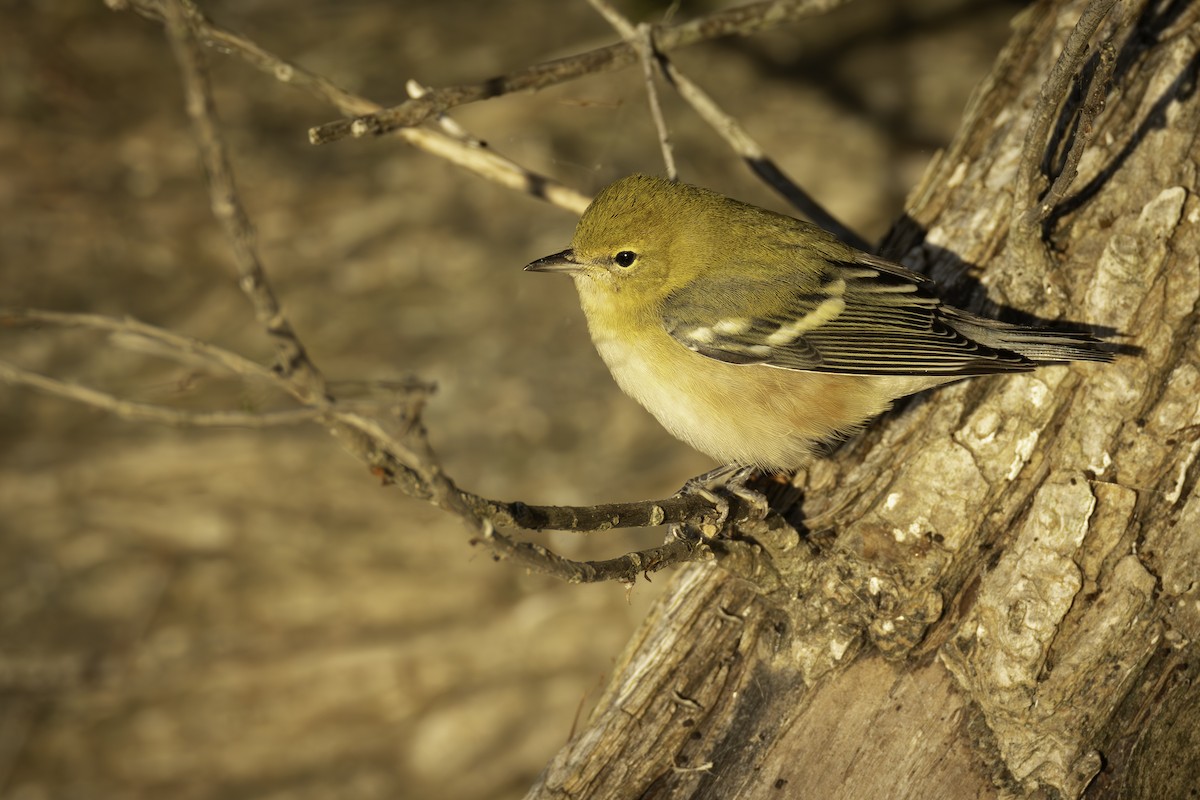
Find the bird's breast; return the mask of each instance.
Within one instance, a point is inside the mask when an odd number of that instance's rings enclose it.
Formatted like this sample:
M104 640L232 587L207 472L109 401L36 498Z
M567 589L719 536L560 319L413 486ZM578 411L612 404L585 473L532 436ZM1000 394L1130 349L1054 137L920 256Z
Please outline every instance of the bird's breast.
M588 314L589 327L595 346L621 388L653 414L669 432L721 462L751 464L766 468L785 469L797 467L806 462L816 442L854 429L889 405L891 399L878 392L871 377L800 372L759 365L733 365L689 351L657 324L615 327L607 324L604 315Z

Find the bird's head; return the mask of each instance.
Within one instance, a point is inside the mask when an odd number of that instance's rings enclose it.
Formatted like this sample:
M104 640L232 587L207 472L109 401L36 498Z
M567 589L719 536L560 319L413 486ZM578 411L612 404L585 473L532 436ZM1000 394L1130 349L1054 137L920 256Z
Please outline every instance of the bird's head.
M582 215L569 249L527 264L525 270L567 273L574 278L583 299L634 308L654 306L673 291L689 283L705 268L706 260L722 205L731 201L704 189L638 174L618 180L600 192Z

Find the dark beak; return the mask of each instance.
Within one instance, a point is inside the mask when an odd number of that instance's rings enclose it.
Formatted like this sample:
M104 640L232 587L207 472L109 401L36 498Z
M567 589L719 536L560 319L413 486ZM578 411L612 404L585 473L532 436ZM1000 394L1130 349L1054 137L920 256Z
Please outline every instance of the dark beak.
M573 250L569 249L544 257L530 263L524 267L524 271L547 272L554 272L571 274L581 271L584 266L575 260Z

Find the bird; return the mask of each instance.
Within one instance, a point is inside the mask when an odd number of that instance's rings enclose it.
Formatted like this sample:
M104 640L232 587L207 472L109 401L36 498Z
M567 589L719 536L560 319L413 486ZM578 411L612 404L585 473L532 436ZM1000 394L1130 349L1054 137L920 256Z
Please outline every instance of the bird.
M671 434L730 468L782 473L806 466L821 446L852 435L902 397L967 377L1029 371L1042 364L1075 361L1109 362L1114 355L1105 343L1089 334L1026 326L978 316L943 302L933 279L850 246L817 226L694 186L645 175L630 175L603 188L580 217L569 248L529 263L524 270L572 276L593 343L621 389L647 409Z

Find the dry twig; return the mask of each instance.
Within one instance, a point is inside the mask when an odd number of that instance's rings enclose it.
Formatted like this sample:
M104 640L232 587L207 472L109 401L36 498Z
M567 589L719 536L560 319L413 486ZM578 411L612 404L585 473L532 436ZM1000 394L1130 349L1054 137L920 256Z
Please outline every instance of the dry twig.
M495 531L495 527L585 532L699 522L714 512L711 504L698 495L679 495L654 501L583 506L542 506L488 499L460 489L440 470L422 435L415 445L386 431L383 425L354 411L353 405L339 400L293 409L261 413L226 411L199 412L135 402L0 362L0 380L15 385L23 385L112 413L122 419L184 427L263 427L314 421L332 428L336 436L357 446L356 454L398 482L411 496L432 501L456 514L488 523L477 531L498 555L517 559L522 565L574 582L617 580L628 582L640 574L683 561L711 557L698 542L674 542L605 561L571 561L537 546L518 543ZM288 391L289 379L271 369L215 345L186 337L133 319L28 309L0 309L0 328L46 325L94 330L111 335L113 343L142 351L149 342L157 355L188 364L199 363L239 376L263 381ZM411 380L383 385L364 382L352 389L383 389L398 394L403 408L423 398L431 389L430 385ZM731 516L736 521L748 519L748 510L739 506L735 498ZM417 415L405 414L402 418L409 424Z
M129 401L95 389L75 385L7 364L0 365L0 380L32 387L108 411L126 419L178 425L265 425L314 420L329 428L357 457L416 497L426 499L466 521L476 541L487 545L494 554L571 581L613 580L632 581L637 575L677 562L713 557L712 551L698 539L673 538L664 545L604 561L576 563L535 545L516 542L498 531L496 526L583 531L613 528L679 524L701 527L715 512L711 502L695 495L679 495L658 501L581 507L533 506L489 500L461 490L442 471L419 420L420 404L429 388L416 383L399 391L399 424L367 417L336 399L278 302L258 253L253 228L241 201L220 131L200 43L236 53L280 81L300 86L349 112L360 113L377 107L209 22L190 0L131 0L138 13L162 19L181 71L189 114L208 178L211 205L231 244L238 272L238 281L275 348L275 368L269 368L224 349L134 321L91 315L29 310L0 310L0 324L78 326L111 333L118 344L137 342L182 362L196 362L276 385L300 401L302 408L259 414L230 411L199 412ZM524 170L486 150L481 143L459 128L444 133L406 128L396 134L430 152L435 152L502 183L519 183L562 206L581 212L587 198ZM663 35L672 46L737 30L743 32L819 11L839 3L826 2L773 2L736 9L667 30ZM647 72L657 63L650 29L640 33ZM730 524L746 520L749 511L733 500Z
M16 385L22 385L101 409L127 421L159 423L177 427L230 427L261 428L295 424L312 421L320 417L323 412L315 408L301 408L267 412L209 411L191 411L152 404L131 401L88 387L65 382L0 361L0 380Z
M1043 223L1063 199L1078 174L1078 166L1086 146L1090 142L1096 117L1103 110L1112 75L1116 62L1116 54L1112 42L1108 40L1102 43L1097 54L1095 69L1078 114L1073 137L1062 167L1050 188L1037 206L1027 210L1025 220L1031 224Z
M518 91L540 89L587 75L624 68L635 63L638 57L635 45L623 42L578 55L539 64L479 83L436 89L422 97L379 112L331 122L311 129L308 135L313 144L324 144L351 136L381 135L401 128L416 126L438 113L454 107ZM770 0L724 10L675 26L662 29L656 36L655 45L663 52L727 35L751 33L823 13L843 4L848 0Z
M552 178L528 170L494 151L440 132L423 128L406 128L392 132L411 146L455 164L483 178L513 190L532 195L575 214L581 214L590 201L589 197ZM220 52L236 55L265 74L326 101L345 114L368 114L381 110L379 104L341 88L326 78L279 57L255 43L208 20L199 9L191 8L189 17L196 39ZM157 0L128 0L128 6L145 17L161 21L163 13ZM109 0L116 8L118 0Z
M221 223L232 248L238 271L238 284L254 308L256 317L276 347L276 369L289 380L290 388L305 402L320 402L325 396L324 378L309 358L301 342L284 313L264 270L257 252L255 236L234 181L223 139L219 133L205 62L192 29L195 7L191 0L165 2L164 11L168 36L183 78L187 109L208 178L211 206L214 217Z
M1069 35L1060 55L1043 85L1026 134L1015 186L1012 232L1025 256L1033 258L1039 250L1040 236L1037 225L1053 210L1052 195L1039 199L1045 185L1045 177L1042 172L1048 138L1058 109L1068 95L1071 82L1077 78L1087 58L1089 43L1102 21L1115 4L1117 0L1092 0ZM1087 95L1089 125L1078 127L1072 150L1075 154L1073 161L1069 156L1066 166L1055 183L1054 196L1062 197L1075 175L1074 168L1091 134L1090 120L1094 117L1103 101L1107 76L1099 69L1094 77L1093 89ZM1111 64L1106 67L1101 66L1111 74Z
M653 27L645 23L635 26L606 0L588 0L589 4L608 21L627 42L634 45L643 69L643 78L647 91L647 96L652 118L657 130L667 178L672 181L678 180L678 175L669 134L654 81L655 65L658 55L655 48Z

